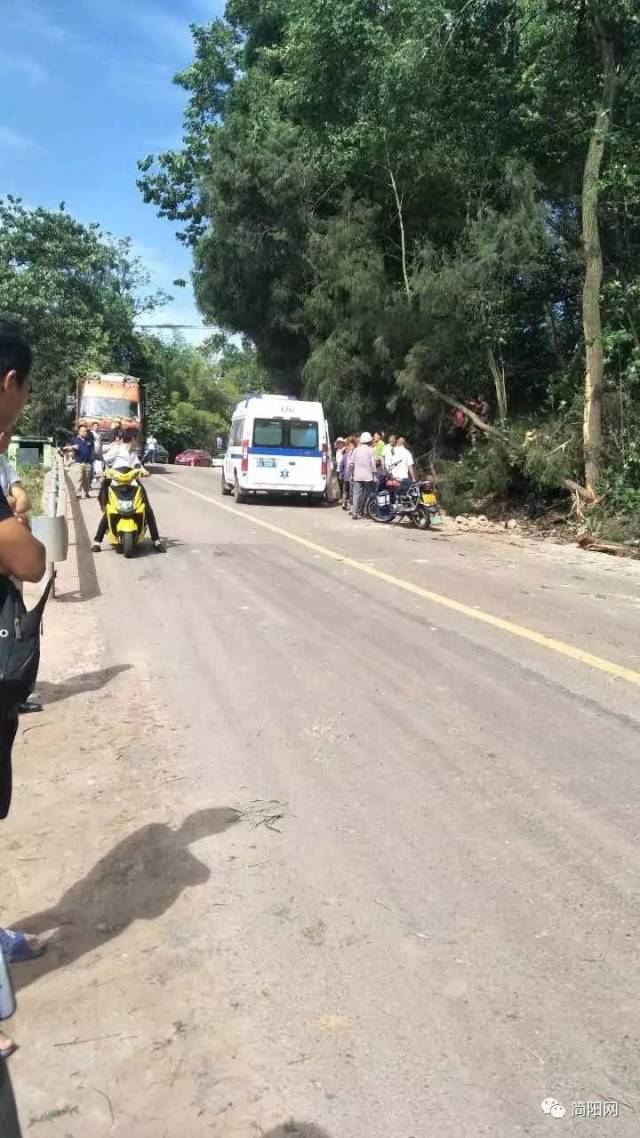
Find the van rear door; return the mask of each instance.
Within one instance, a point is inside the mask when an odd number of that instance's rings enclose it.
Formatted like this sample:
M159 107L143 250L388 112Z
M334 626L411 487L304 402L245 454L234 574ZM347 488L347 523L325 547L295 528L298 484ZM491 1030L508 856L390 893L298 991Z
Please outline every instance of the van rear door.
M324 490L326 479L326 468L323 475L323 453L322 448L325 444L325 439L321 437L321 425L317 419L290 419L288 423L288 449L290 454L291 478L299 489L317 493Z
M288 470L286 463L286 419L279 417L255 417L253 424L253 429L249 450L249 471L248 484L250 488L270 490L287 490Z
M322 455L321 424L316 420L275 416L255 418L250 443L248 488L285 492L320 492L324 490L326 480L322 473Z

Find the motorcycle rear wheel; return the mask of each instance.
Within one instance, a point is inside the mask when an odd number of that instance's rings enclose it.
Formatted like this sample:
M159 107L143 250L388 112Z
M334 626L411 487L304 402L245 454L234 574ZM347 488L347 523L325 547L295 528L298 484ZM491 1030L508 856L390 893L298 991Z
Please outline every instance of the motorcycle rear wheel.
M122 548L124 557L128 559L132 557L135 549L135 534L132 532L127 532L122 535Z
M425 531L431 527L431 513L428 507L422 506L419 511L411 515L411 521L413 526L423 531Z

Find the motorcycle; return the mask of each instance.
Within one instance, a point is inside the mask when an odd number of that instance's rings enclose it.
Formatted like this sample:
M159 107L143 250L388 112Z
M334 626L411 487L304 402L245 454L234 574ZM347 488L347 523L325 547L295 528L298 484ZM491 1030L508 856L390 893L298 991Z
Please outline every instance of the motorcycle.
M429 529L433 520L439 517L437 498L432 480L413 481L405 485L385 472L378 477L376 490L371 496L367 504L367 515L375 522L382 524L389 524L407 517L415 528L423 530Z
M107 521L107 536L112 545L127 558L132 558L136 546L144 539L147 530L146 503L139 483L141 478L146 476L146 471L139 468L106 469L105 476L110 482L108 492L105 513Z

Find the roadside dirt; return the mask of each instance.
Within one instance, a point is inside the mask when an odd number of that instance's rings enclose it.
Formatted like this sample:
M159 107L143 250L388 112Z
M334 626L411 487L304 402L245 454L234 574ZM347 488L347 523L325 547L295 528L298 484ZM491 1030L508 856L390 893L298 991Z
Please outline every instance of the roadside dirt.
M46 621L40 689L47 710L24 720L15 754L16 804L0 835L3 876L0 922L37 931L59 929L44 960L15 969L20 1013L8 1026L21 1047L10 1063L26 1136L37 1138L403 1138L442 1135L540 1133L548 1123L539 1106L547 1094L638 1098L632 1043L636 845L631 804L637 800L633 695L623 688L440 610L424 610L380 586L194 499L162 488L152 491L171 550L127 564L106 551L98 562L81 552L79 582L67 564ZM501 611L566 637L572 622L580 642L627 658L635 652L639 566L512 536L426 535L353 525L339 511L286 511L286 527L397 574ZM415 662L425 655L436 664L427 701L397 699L366 653L350 661L348 677L334 660L346 631L355 644L369 644L372 628L380 645L393 645L397 691L415 690ZM464 722L451 709L462 690L469 710ZM207 490L206 473L187 483Z
M143 1138L178 1134L182 1118L190 1118L189 1138L220 1133L214 1120L222 1111L242 1135L256 1133L244 1111L242 1094L232 1089L228 1063L233 1056L235 1085L242 1071L233 1034L218 1014L214 1039L210 1027L211 1009L222 1007L223 976L211 984L206 1008L193 980L207 946L202 937L202 921L216 914L212 864L228 856L239 816L224 804L204 808L182 793L179 760L161 740L172 739L172 726L155 703L151 684L144 681L145 669L114 663L106 656L98 620L101 605L84 603L63 569L58 587L62 595L47 611L39 689L46 711L23 718L14 754L15 788L13 812L0 831L3 873L0 922L37 933L58 930L42 960L14 968L19 1014L5 1027L20 1044L10 1066L25 1134L64 1138L118 1134Z

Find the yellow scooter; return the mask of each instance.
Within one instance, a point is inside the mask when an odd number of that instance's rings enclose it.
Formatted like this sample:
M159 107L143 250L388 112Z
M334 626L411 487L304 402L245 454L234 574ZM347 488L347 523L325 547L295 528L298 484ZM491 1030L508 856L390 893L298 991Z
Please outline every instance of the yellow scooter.
M147 528L146 503L138 482L148 474L143 468L105 469L105 476L109 481L109 485L105 513L107 521L107 536L112 545L127 558L132 558L136 546L145 538Z

